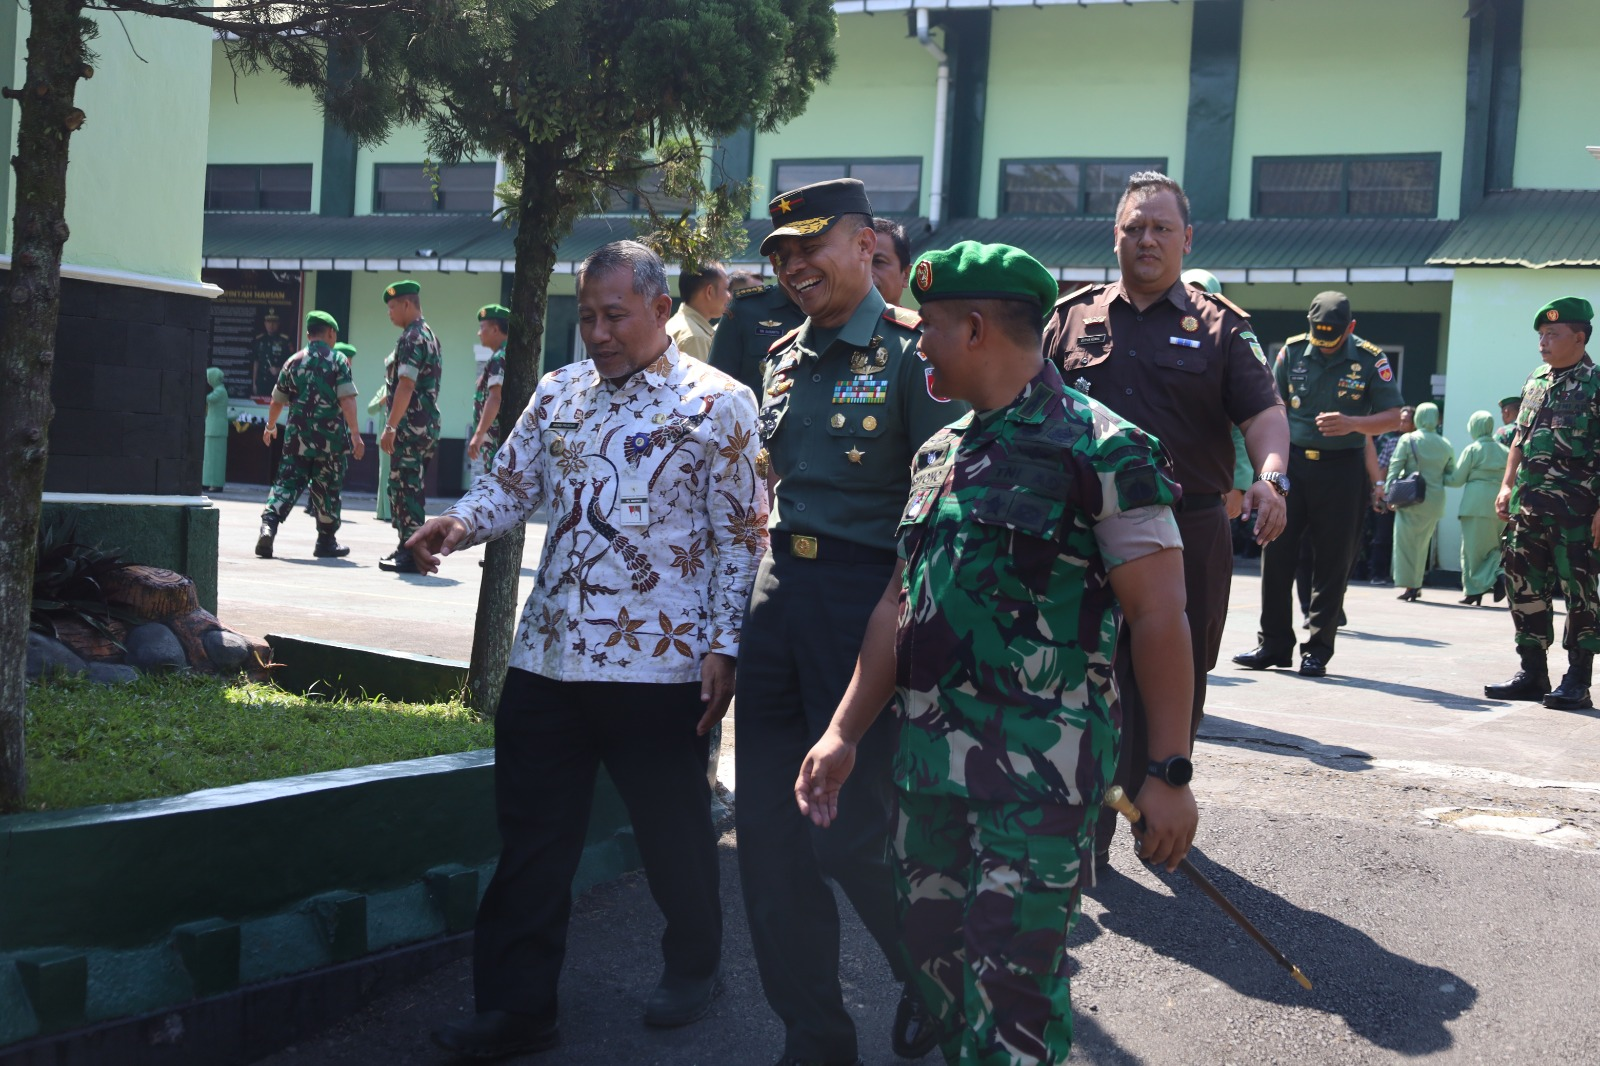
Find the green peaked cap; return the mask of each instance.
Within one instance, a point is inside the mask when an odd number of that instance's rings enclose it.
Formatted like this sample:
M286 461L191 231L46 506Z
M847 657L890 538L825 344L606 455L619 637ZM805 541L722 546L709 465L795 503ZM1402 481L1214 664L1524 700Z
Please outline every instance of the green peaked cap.
M413 280L405 279L392 282L384 291L384 299L386 303L391 299L397 296L408 295L420 295L420 284Z
M305 324L307 330L315 328L331 328L336 332L340 329L337 321L329 313L319 310L313 310L307 315Z
M1580 297L1570 296L1556 299L1543 306L1537 314L1534 324L1536 330L1542 325L1554 323L1590 324L1593 320L1593 309L1590 302Z
M981 244L975 241L962 241L947 249L924 253L916 262L912 278L912 289L919 303L948 299L1015 300L1037 304L1042 316L1052 308L1060 292L1056 280L1040 262L1021 249L1006 244Z

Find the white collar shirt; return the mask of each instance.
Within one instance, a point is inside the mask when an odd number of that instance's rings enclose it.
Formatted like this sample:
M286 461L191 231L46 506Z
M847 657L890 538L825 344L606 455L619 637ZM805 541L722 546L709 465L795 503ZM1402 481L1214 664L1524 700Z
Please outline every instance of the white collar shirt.
M766 489L755 471L757 411L752 393L734 378L679 353L676 345L618 386L600 377L589 359L545 374L510 438L497 454L492 471L477 478L465 496L445 513L464 521L470 534L459 547L482 543L510 531L541 506L547 509L549 524L537 573L515 639L509 666L563 681L694 682L707 652L737 655L740 628L759 560L768 546Z

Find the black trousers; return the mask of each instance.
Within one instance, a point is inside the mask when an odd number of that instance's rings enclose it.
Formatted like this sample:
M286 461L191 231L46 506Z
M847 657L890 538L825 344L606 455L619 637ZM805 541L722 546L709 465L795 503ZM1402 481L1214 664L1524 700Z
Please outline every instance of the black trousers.
M561 682L514 668L508 674L496 718L495 800L503 852L477 913L473 968L477 1011L506 1010L554 1020L572 900L571 887L585 843L598 767L604 764L628 810L653 898L667 921L661 945L666 971L689 978L707 978L719 965L721 942L720 872L706 774L708 738L694 734L703 710L699 683Z
M766 998L786 1027L786 1054L803 1059L855 1059L858 1044L839 981L839 916L828 878L838 883L902 981L905 977L888 855L888 838L893 816L891 765L896 724L886 711L860 741L854 771L840 792L838 820L828 829L818 829L800 814L792 792L802 759L826 728L851 678L869 617L892 573L892 564L841 564L768 553L760 565L742 632L736 691L736 819L739 865L752 942Z
M1261 610L1259 642L1268 654L1288 654L1296 648L1293 611L1293 585L1303 537L1311 537L1313 551L1309 635L1301 651L1327 661L1332 657L1358 529L1369 489L1363 449L1357 448L1322 452L1318 460L1307 459L1302 448L1292 447L1288 466L1292 488L1287 501L1287 523L1283 533L1264 548L1261 565Z
M1202 720L1207 688L1207 675L1218 659L1228 609L1233 563L1231 528L1224 507L1179 512L1177 519L1184 546L1185 613L1189 624L1194 667L1191 744ZM1121 710L1121 727L1115 783L1121 785L1130 798L1136 798L1146 777L1149 758L1146 706L1135 677L1130 637L1125 625L1120 632L1114 669ZM1102 809L1096 829L1096 850L1105 852L1113 839L1120 816L1108 806Z

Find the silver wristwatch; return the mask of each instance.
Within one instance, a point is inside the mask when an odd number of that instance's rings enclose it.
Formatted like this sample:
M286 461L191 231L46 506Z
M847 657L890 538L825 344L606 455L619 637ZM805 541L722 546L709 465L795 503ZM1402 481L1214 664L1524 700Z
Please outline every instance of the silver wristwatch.
M1286 497L1290 489L1290 480L1286 474L1276 471L1269 471L1259 474L1257 480L1270 483L1281 497Z

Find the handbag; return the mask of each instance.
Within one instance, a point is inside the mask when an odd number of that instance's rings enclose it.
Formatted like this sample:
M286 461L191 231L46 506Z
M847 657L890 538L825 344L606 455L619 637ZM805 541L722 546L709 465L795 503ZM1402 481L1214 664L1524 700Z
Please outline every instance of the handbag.
M1386 490L1385 500L1394 510L1412 506L1423 501L1426 495L1426 485L1420 469L1395 480ZM1414 463L1418 463L1414 440L1409 446Z

